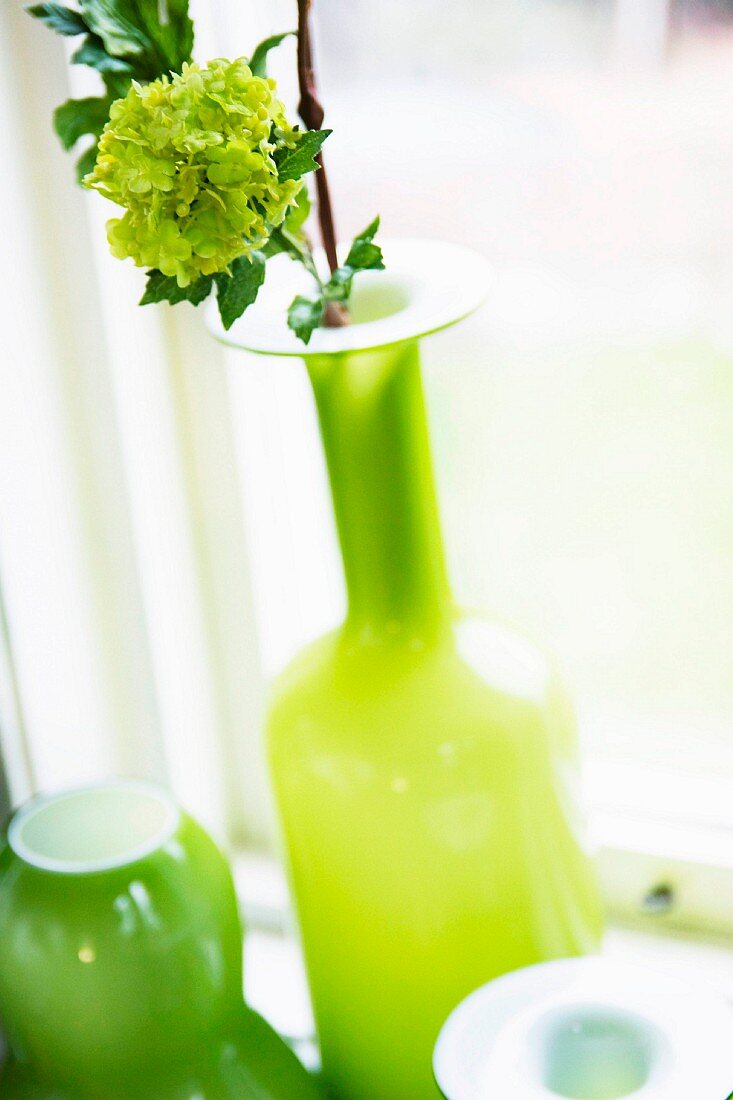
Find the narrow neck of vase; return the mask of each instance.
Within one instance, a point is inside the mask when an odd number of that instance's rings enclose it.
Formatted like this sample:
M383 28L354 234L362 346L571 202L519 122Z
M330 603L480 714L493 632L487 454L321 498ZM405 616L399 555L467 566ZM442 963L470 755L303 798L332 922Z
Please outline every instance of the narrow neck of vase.
M430 451L417 341L412 341L381 349L310 357L307 362L314 391L326 457L348 592L347 628L369 629L378 634L420 633L436 628L445 619L450 601Z

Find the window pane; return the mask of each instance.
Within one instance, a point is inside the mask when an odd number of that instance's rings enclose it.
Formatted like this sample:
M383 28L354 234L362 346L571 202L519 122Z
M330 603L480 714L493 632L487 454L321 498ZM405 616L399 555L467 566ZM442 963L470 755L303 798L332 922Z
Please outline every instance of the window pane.
M733 80L733 6L730 2L531 0L483 4L470 0L403 0L398 4L319 0L322 83L333 135L328 150L341 231L347 237L380 211L385 234L445 237L474 245L494 261L498 278L493 299L480 316L426 344L426 369L442 502L455 584L460 597L527 627L559 654L579 705L586 744L590 751L699 768L733 767L733 320ZM270 636L270 653L285 655L323 624L303 609ZM311 553L312 575L334 568L331 542L323 554ZM333 617L341 604L331 581L320 581ZM301 386L282 371L278 399ZM280 474L293 482L286 455Z

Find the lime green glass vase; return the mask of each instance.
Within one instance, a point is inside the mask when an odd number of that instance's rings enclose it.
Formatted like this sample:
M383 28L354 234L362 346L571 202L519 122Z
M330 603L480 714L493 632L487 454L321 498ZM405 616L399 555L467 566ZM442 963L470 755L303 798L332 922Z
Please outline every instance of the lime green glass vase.
M0 1078L0 1097L11 1100L317 1100L319 1090L291 1051L262 1018L245 1007L242 996L242 935L229 866L208 835L161 791L141 784L118 783L33 801L12 820L0 860L0 1018L11 1055Z
M487 287L484 261L463 249L412 241L385 244L386 272L364 280L350 328L316 332L307 350L271 322L294 288L288 285L245 316L226 339L233 344L268 354L303 354L312 383L328 469L348 593L348 610L344 624L303 651L275 684L269 716L269 752L291 883L305 955L327 1089L338 1100L434 1100L439 1094L431 1073L432 1050L445 1016L473 989L503 972L548 959L595 951L602 926L593 867L584 848L576 798L576 738L569 705L546 659L528 643L500 625L457 611L450 597L433 480L421 380L418 337L457 321L478 305Z

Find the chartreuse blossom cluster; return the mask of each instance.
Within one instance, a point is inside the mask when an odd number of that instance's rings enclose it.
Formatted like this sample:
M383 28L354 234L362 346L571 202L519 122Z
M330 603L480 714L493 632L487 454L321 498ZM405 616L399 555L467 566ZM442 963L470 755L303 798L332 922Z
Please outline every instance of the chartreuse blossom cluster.
M381 248L373 241L380 221L376 219L355 239L344 263L323 276L305 228L311 206L304 177L322 167L320 151L331 130L290 126L268 71L269 54L293 35L292 31L274 35L257 45L248 59L213 61L203 68L193 63L194 31L187 0L164 3L156 15L156 0L79 0L79 7L67 7L58 0L40 0L26 10L55 33L81 41L70 60L97 72L100 94L66 101L54 111L54 128L65 149L79 153L76 177L123 209L107 226L113 255L147 269L147 283L140 304L189 302L196 307L215 293L223 328L229 329L255 301L266 277L269 259L282 253L303 266L312 278L312 293L295 297L288 311L287 324L305 344L320 325L342 321L354 278L359 272L383 268Z
M267 243L274 227L281 226L304 183L299 179L280 178L276 156L296 146L299 135L287 121L273 80L253 74L246 59L211 61L206 68L186 63L180 73L162 77L144 85L134 81L126 96L111 105L109 121L102 134L95 168L83 182L126 209L123 215L108 222L108 240L115 256L175 278L182 288L203 277L226 270L237 257L250 256Z

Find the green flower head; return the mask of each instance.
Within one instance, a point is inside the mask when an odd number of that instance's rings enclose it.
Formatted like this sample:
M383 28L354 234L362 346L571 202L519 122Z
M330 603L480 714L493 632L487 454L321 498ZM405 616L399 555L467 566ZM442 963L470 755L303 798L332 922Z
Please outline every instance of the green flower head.
M253 75L245 58L233 62L217 59L203 69L194 64L183 65L183 72L144 85L133 83L126 97L112 104L109 121L101 137L95 169L85 178L85 184L126 209L122 217L108 222L108 238L114 256L131 259L139 266L156 269L185 287L202 276L224 271L237 258L264 247L273 229L281 225L303 185L302 180L279 180L275 154L297 144L298 134L288 123L273 80Z

